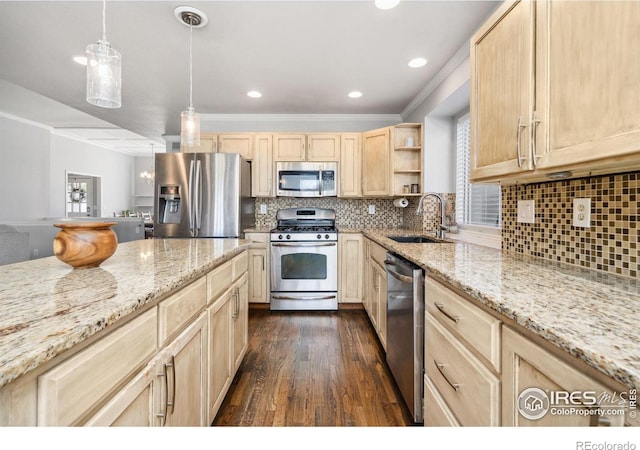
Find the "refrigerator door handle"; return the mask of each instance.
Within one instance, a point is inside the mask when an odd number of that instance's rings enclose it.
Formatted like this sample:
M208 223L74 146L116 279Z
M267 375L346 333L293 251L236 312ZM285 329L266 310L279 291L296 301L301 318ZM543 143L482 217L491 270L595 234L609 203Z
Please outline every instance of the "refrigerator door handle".
M201 202L202 196L201 175L202 169L201 165L201 161L198 159L196 163L196 185L195 190L196 194L194 198L195 202L195 235L198 236L201 224Z
M192 237L194 236L193 212L194 202L193 176L194 172L194 161L191 159L190 164L188 183L189 201L187 205L188 209L189 223L189 230Z

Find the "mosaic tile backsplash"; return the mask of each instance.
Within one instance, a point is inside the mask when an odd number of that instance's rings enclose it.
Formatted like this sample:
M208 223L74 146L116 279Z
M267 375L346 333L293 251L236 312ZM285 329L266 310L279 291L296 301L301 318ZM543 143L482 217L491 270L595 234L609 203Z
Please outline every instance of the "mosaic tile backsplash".
M636 278L639 272L639 236L638 232L640 172L630 173L524 185L502 186L502 249L509 251L567 263L595 270ZM573 198L591 198L591 228L579 228L572 225ZM517 200L531 200L535 200L535 224L517 223Z
M279 209L301 207L314 207L335 209L337 226L348 227L398 228L403 226L403 209L394 207L392 199L369 199L317 198L311 199L282 197L284 198L256 198L256 228L272 228L276 226L276 214ZM259 214L260 204L265 204L267 208L267 214ZM368 205L375 205L376 212L372 215L368 214Z

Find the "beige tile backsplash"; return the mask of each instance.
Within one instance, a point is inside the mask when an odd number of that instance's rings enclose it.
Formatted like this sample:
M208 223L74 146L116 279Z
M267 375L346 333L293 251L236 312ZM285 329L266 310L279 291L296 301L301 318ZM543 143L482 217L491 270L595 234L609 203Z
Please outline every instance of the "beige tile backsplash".
M640 172L525 185L502 186L502 246L504 250L567 263L587 268L634 278L638 277L639 261L638 257L639 241L638 233ZM577 228L572 225L573 198L591 198L591 228ZM535 224L517 223L517 200L531 200L535 200Z

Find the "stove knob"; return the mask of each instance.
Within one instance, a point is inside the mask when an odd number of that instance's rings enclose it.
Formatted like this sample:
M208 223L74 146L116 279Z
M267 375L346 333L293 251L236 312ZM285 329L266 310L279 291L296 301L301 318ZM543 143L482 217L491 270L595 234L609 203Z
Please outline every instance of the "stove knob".
M290 240L291 239L291 235L287 234L286 237L286 239Z
M325 239L329 239L329 235L327 233L325 236Z
M283 239L283 235L281 233L278 237L279 240L282 240Z
M322 237L319 233L317 236L317 239L321 239Z

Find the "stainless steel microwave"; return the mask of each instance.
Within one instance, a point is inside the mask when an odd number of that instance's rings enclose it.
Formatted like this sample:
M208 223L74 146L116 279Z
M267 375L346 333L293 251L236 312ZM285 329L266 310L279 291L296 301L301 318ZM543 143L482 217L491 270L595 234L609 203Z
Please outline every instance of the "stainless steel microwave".
M337 172L338 162L276 162L276 195L282 197L333 197L337 196L337 186L338 174Z

